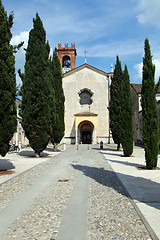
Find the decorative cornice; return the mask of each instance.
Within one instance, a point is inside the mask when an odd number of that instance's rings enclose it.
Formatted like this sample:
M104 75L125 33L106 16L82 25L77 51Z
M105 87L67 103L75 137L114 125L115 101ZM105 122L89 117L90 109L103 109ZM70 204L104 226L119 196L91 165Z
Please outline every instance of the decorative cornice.
M92 112L81 112L73 115L76 116L97 116L99 115Z

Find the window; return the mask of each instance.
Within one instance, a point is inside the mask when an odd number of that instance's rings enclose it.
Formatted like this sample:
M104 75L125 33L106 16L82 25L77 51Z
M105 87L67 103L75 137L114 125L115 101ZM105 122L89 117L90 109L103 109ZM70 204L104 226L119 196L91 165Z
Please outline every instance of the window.
M71 67L70 57L66 55L66 56L63 57L63 62L62 67L69 68Z
M84 89L79 92L80 102L81 105L85 105L86 104L91 105L92 103L92 97L93 93L89 90L88 89Z

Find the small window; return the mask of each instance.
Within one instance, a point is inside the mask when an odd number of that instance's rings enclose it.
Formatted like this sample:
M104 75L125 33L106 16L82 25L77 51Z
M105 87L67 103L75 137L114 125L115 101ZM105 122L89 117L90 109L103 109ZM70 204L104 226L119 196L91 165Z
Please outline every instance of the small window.
M83 105L88 104L86 105L91 105L92 103L92 93L89 91L85 89L86 90L82 90L79 94L80 100L80 104Z
M63 57L63 67L68 68L72 67L71 66L70 57L66 55L66 56Z

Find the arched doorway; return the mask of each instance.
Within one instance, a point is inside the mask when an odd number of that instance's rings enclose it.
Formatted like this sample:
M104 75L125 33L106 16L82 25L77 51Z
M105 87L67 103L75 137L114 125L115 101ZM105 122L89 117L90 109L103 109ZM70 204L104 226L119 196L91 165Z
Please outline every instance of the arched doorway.
M85 121L81 122L79 126L80 134L80 140L82 143L83 144L91 144L92 142L93 133L93 129L94 127L92 123L88 121Z

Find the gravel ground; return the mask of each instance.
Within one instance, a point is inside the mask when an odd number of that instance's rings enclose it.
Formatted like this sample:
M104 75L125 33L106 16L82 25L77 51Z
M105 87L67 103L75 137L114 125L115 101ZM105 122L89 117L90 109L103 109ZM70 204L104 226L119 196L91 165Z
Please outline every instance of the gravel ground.
M0 185L0 211L10 202L14 200L16 198L23 192L27 190L31 185L37 181L39 177L43 175L51 166L56 165L59 160L58 156L53 157L55 158L51 158L46 161L30 169L11 179Z
M95 160L95 152L91 152L94 160L91 166L90 175L90 195L89 199L88 220L88 240L97 240L104 239L102 240L117 239L127 239L125 240L134 239L143 239L147 240L151 239L151 238L142 222L134 208L131 202L125 194L124 190L117 179L116 175L111 169L109 165L105 159L102 156L100 162L99 159L98 153L96 154L97 158Z
M70 154L71 155L69 163L64 170L63 177L58 177L51 182L37 197L34 201L14 222L3 235L0 239L7 240L13 239L20 240L24 239L41 240L45 239L52 240L56 239L60 224L76 182L79 171L72 167L72 164L79 166L83 160L83 155L85 152L82 146L81 150L77 151L73 148L66 149L66 153L60 154L53 158L49 159L45 162L10 180L0 186L0 191L1 195L0 199L2 209L10 202L33 184L48 169L52 166L57 164L60 159ZM129 199L127 198L123 189L119 183L114 172L112 172L107 162L99 152L95 149L90 150L91 164L88 171L86 171L90 180L89 185L88 214L88 220L86 238L88 240L129 239L143 239L147 240L151 239L146 229L131 203ZM78 239L70 239L74 240Z
M39 240L48 239L55 239L60 225L61 220L66 208L68 202L76 179L75 172L70 165L66 170L64 176L63 174L63 179L56 179L42 192L39 195L35 200L33 204L22 214L18 218L11 226L3 237L4 240L17 239L35 239Z

